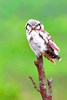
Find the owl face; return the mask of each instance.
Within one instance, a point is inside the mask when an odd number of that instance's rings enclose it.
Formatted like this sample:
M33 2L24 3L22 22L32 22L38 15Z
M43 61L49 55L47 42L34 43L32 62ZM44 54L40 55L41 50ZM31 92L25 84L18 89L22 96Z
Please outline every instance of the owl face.
M34 31L44 29L44 27L41 22L40 22L37 20L32 19L30 20L26 23L26 31L30 32L34 30Z

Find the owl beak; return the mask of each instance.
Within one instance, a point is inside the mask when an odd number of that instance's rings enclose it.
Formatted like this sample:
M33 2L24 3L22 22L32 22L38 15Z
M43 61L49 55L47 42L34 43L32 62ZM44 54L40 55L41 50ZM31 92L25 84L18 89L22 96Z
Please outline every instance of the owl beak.
M34 27L33 25L32 30L35 30L35 26Z

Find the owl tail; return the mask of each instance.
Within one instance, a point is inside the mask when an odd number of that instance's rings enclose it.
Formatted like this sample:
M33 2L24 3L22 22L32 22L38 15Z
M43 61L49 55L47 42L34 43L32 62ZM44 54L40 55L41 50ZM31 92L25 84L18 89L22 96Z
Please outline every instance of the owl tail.
M54 54L53 58L58 60L59 61L63 60L62 59L59 55Z
M62 58L58 55L54 54L50 54L50 55L46 53L44 53L43 56L45 57L53 63L55 64L55 59L58 59L56 60L61 61Z
M46 53L44 53L43 56L45 57L53 63L55 64L55 60L50 56Z

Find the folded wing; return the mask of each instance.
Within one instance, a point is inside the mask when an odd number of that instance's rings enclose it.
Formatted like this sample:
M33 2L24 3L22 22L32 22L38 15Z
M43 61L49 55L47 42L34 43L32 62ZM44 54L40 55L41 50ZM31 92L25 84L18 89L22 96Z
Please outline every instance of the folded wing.
M51 36L50 37L49 33L43 30L40 34L44 37L43 38L46 42L47 43L51 46L50 47L58 52L61 50L59 48L53 40Z

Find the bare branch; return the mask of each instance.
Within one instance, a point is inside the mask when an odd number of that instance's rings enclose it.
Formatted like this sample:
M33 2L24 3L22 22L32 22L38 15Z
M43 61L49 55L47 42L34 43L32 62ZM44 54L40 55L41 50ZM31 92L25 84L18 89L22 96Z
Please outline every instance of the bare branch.
M35 89L39 92L40 92L41 96L42 96L42 100L52 100L52 78L48 78L47 82L48 80L48 93L47 95L46 84L46 79L43 65L43 61L42 56L38 56L40 57L37 57L37 61L34 62L37 68L39 80L39 84L40 90L38 89L33 79L31 78L33 77L29 77L33 84Z
M48 78L47 82L48 80L48 95L50 99L48 100L52 100L52 78Z
M35 89L39 92L41 91L37 88L36 84L32 78L33 77L29 77L33 84Z
M45 98L47 97L46 90L46 81L43 79L45 79L45 75L43 65L43 61L42 56L38 57L37 56L37 60L35 64L37 68L38 72L39 79L40 91L41 95L43 100L47 100Z

